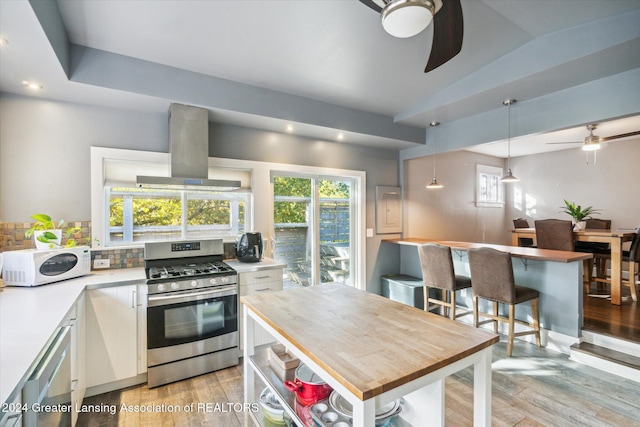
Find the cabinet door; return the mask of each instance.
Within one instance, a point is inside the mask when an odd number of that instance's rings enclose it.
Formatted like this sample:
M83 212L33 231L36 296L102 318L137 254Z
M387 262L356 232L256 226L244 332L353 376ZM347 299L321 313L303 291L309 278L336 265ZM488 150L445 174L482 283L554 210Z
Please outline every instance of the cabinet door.
M87 387L105 384L115 381L136 376L138 371L137 366L137 289L136 285L113 287L87 291L87 305L86 309L87 325Z
M283 269L272 269L266 270L239 274L239 280L240 284L239 291L240 296L251 295L266 292L271 292L278 291L283 289ZM254 345L258 346L276 341L273 337L261 328L256 328L254 336ZM243 323L241 305L238 312L239 314L239 349L243 350Z

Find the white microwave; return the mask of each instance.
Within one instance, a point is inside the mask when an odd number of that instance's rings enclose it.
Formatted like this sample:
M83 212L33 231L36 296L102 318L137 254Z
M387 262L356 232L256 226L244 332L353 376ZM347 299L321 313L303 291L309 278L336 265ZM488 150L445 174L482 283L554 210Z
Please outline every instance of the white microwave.
M2 276L5 286L37 286L90 274L91 259L89 246L79 246L74 247L45 250L39 250L31 249L27 250L9 251L3 253L3 263Z

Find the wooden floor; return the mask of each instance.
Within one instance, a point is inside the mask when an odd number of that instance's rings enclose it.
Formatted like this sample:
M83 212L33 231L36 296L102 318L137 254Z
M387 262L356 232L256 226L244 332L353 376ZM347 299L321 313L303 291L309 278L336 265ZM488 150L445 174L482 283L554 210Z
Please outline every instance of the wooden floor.
M505 357L506 344L504 339L493 348L492 426L619 426L623 427L640 426L640 384L569 360L567 356L518 340L514 345L514 357ZM78 426L184 426L205 425L227 427L242 426L245 415L241 412L223 411L228 403L243 403L241 365L150 390L145 384L85 399L84 405L116 405L115 415L107 413L80 414ZM471 426L473 417L473 370L469 368L446 379L446 423L448 427ZM183 407L188 404L208 403L221 403L216 412L167 412L139 413L121 411L121 405L159 405Z
M637 302L632 301L629 295L629 288L624 287L622 294L624 298L621 306L612 305L610 299L601 297L585 295L584 300L584 324L583 329L593 332L612 336L623 339L640 343L640 309ZM598 291L594 283L591 288L593 295L601 294L605 295L609 293L607 288Z

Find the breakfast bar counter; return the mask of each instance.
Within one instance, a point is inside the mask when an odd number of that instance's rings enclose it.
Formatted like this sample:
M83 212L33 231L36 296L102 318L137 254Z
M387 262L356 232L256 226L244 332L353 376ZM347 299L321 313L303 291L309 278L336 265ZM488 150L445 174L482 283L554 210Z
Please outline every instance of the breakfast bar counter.
M593 254L481 243L436 240L421 238L384 239L390 252L396 251L399 259L399 271L391 271L387 273L398 273L421 278L422 276L417 247L428 242L451 247L456 274L470 276L467 250L475 248L488 247L505 252L512 254L512 263L516 284L536 289L540 292L540 321L543 344L568 354L571 345L579 342L582 334L583 318L583 261L592 258ZM459 291L458 304L472 307L471 289ZM525 319L531 316L530 309L526 303L516 306L516 317ZM481 308L488 309L488 301L480 300Z
M255 380L251 360L254 354L253 328L261 326L353 405L353 426L373 426L375 408L405 396L406 403L401 414L402 418L414 425L444 425L444 377L470 366L474 366L474 426L488 426L491 422L491 360L492 346L500 339L497 335L360 290L341 284L334 283L290 290L242 297L245 330L244 337L244 378L245 396L255 396Z

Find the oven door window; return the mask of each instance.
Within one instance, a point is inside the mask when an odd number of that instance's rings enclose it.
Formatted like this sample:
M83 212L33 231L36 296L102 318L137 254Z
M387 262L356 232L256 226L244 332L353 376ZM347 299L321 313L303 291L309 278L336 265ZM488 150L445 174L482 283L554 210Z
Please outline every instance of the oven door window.
M148 348L159 348L191 342L214 337L237 331L237 295L218 297L189 302L152 307L147 308L148 318Z

